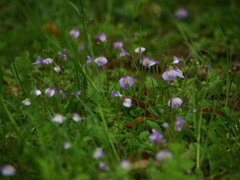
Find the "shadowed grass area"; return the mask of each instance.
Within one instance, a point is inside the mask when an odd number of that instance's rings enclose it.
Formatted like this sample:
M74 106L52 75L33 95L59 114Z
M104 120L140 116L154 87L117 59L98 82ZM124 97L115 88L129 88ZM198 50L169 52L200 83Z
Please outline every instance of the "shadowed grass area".
M128 179L239 179L239 112L240 108L239 41L238 1L189 1L185 0L175 1L159 1L155 0L123 1L104 0L92 1L48 1L13 1L0 2L1 29L0 46L1 53L0 84L0 153L1 178L8 179Z

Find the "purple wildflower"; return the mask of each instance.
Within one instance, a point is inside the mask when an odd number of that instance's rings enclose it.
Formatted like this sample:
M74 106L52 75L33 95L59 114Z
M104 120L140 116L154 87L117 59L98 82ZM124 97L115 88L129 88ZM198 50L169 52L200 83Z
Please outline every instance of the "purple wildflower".
M87 58L87 62L83 65L86 66L90 63L94 61L93 60L88 54Z
M58 114L55 115L53 119L52 117L52 121L57 123L62 124L63 122L66 118L67 117L65 117L58 113Z
M16 174L16 170L14 166L7 164L8 165L3 165L0 169L1 170L1 174L4 176L12 176Z
M232 69L235 71L239 69L239 67L238 66L234 66Z
M123 49L121 49L121 54L120 52L119 57L124 57L122 56L130 55L129 52L128 52Z
M95 59L94 61L98 66L102 66L106 64L107 62L107 60L105 56L101 55L101 56Z
M118 49L122 49L123 45L123 42L121 41L117 41L112 43L113 48Z
M174 12L174 16L178 19L183 19L187 17L188 13L186 9L185 8L182 8L178 9L178 10Z
M160 134L157 130L153 129L152 130L153 134L149 135L148 137L151 142L156 145L157 144L160 142L163 143L167 142L165 141L167 140L163 139L163 135Z
M39 55L36 61L37 62L32 63L32 65L36 65L39 66L40 64L44 64L44 61Z
M123 99L122 104L126 107L131 107L132 103L132 99L128 98L124 98L126 99Z
M178 76L178 72L174 70L172 70L168 68L168 70L167 68L163 74L162 73L162 78L166 81L170 81L174 79Z
M80 117L79 114L75 113L74 112L71 116L72 119L76 122L78 122L82 120L83 119L87 119L84 117Z
M169 127L169 124L168 123L164 123L163 122L162 127L167 128Z
M113 92L112 90L111 96L114 97L118 97L116 96L121 97L124 95L120 94L121 93L115 90Z
M107 38L105 34L103 33L101 33L97 35L94 37L98 39L102 42L106 42L107 40Z
M184 78L183 72L177 67L173 69L175 70L173 71L176 71L177 72L177 76L181 78Z
M71 30L69 34L72 38L76 39L80 34L80 30L78 29L75 29Z
M93 154L93 158L96 159L98 159L104 157L105 153L103 152L102 148L96 148L96 149Z
M100 162L99 165L99 170L104 171L108 170L108 168L105 162Z
M56 92L56 88L52 87L50 87L45 90L45 94L49 97L52 97Z
M121 75L121 79L119 81L120 87L126 90L130 88L129 87L134 85L134 83L135 83L133 78L129 77L130 76Z
M61 52L60 51L59 55L61 59L66 60L68 59L65 53Z
M80 95L81 93L81 91L75 91L77 92L72 92L71 95Z
M141 64L145 67L149 68L149 67L158 63L159 63L159 62L146 56L145 56L140 60L140 64Z
M207 73L211 67L210 65L205 65L206 71Z
M171 106L172 109L176 109L180 107L182 104L182 100L180 98L176 97L173 96L170 100L169 98L168 104L169 108Z
M44 64L51 64L53 61L54 60L50 57L49 57L45 59L44 60Z
M156 155L155 157L157 161L162 161L160 162L165 161L168 159L172 158L172 153L170 151L166 150L161 150L163 151L159 151Z
M41 92L37 87L34 91L35 96L37 96L41 95Z
M170 64L178 64L181 60L182 62L182 59L175 56L173 58L174 61Z
M175 131L179 131L179 133L182 129L185 122L184 120L177 116L176 117L177 121L176 122L174 128Z

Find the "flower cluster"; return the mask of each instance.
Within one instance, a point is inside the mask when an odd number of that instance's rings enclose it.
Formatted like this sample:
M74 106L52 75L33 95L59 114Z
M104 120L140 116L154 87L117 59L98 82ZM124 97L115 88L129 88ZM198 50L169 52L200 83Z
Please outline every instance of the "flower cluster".
M67 120L65 119L67 118L62 115L58 113L56 114L55 115L52 119L52 121L57 123L61 124L65 121L63 120ZM82 119L86 119L86 117L82 116L82 117L78 115L80 114L74 113L73 113L70 117L76 122L78 122L82 120Z

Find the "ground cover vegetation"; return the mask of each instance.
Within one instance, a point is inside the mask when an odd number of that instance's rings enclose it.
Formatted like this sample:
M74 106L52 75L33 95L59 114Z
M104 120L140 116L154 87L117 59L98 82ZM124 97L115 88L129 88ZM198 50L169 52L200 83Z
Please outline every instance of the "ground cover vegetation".
M142 0L134 1L92 0L86 1L82 0L34 1L0 1L0 33L0 63L0 153L1 179L111 179L239 179L240 149L239 136L240 120L240 77L239 73L240 63L240 39L239 2L235 0L228 1L210 0L195 1L183 0L174 1Z

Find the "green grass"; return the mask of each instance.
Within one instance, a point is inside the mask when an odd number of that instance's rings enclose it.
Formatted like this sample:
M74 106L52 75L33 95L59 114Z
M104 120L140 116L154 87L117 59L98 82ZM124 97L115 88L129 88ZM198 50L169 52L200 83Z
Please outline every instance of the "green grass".
M123 1L104 0L92 1L48 1L15 1L4 1L0 3L1 20L0 55L1 64L0 73L0 166L11 163L16 169L16 173L12 178L0 175L0 179L140 179L240 179L239 153L240 81L239 70L233 70L233 66L238 66L239 52L238 0L226 1L204 0L200 2L180 1L160 1L155 0ZM184 79L178 77L170 82L162 80L162 73L169 67L178 67L183 71ZM157 129L168 142L156 146L149 141L148 136L152 134L151 129ZM109 60L105 66L99 67L94 63L84 66L88 54L94 59L103 54ZM126 75L134 78L135 84L126 91L119 86L120 75ZM44 90L49 87L55 87L65 93L66 99L62 102L58 92L51 99L44 94ZM132 98L133 102L131 108L124 107L121 102L123 98L110 96L113 90L117 90L126 97ZM148 69L140 64L139 60L144 54L160 62ZM118 40L124 41L124 49L131 54L118 59L120 51L112 47L112 43ZM172 94L182 99L183 103L179 109L170 109L167 104ZM164 162L158 162L155 158L156 153L162 150L169 150L173 157ZM36 61L38 55L43 58L52 57L54 64L42 65L39 68L31 64ZM174 11L185 6L188 11L188 17L178 21L173 15ZM174 130L177 115L186 121L181 133ZM105 157L95 160L92 156L97 147L101 147L105 153ZM68 118L62 124L51 121L57 112ZM68 35L71 29L81 29L80 37L73 39ZM69 117L74 112L87 118L76 123ZM128 160L132 165L132 170L125 170L120 165L121 160ZM100 42L94 37L103 31L107 36L107 42ZM58 53L66 48L67 61L60 60ZM133 52L140 45L147 49L142 55ZM181 57L183 62L172 66L173 56ZM109 168L105 171L100 171L98 166L100 162L105 162ZM31 92L38 87L43 93L37 97ZM71 148L65 150L61 147L66 141L72 144ZM22 101L28 97L31 101L31 106L24 106ZM58 64L61 68L60 73L56 73L52 68ZM80 96L71 96L71 92L82 91ZM170 125L166 130L161 125L166 122ZM58 32L49 29L45 27L55 26ZM205 71L205 65L211 65L210 71ZM85 48L80 50L82 43L86 44Z

